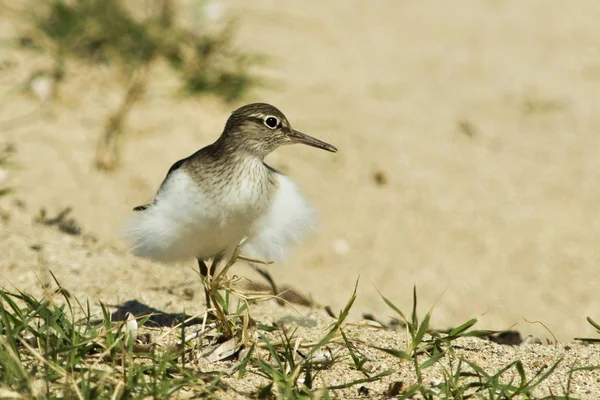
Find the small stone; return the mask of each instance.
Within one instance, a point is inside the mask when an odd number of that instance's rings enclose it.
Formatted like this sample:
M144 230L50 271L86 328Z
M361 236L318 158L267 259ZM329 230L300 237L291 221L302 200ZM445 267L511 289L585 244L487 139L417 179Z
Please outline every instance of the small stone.
M31 90L41 102L45 102L51 99L53 95L52 90L52 85L53 85L52 81L48 76L41 75L33 79L31 83Z
M224 7L222 3L218 1L210 1L205 4L204 8L204 12L206 16L209 20L215 21L219 21L223 19L225 15L225 11Z
M443 384L444 382L445 381L441 378L432 378L430 381L430 385L433 387L437 387Z
M538 338L532 335L528 335L522 342L519 346L524 347L529 345L536 344L541 345L542 343L541 339Z
M383 186L387 184L388 183L388 179L387 176L384 171L376 171L375 173L374 171L373 178L374 182L379 186Z
M184 288L183 290L183 294L186 300L193 300L194 296L194 290L191 288Z
M369 390L368 388L364 386L360 386L358 390L358 395L361 396L369 396Z
M128 312L126 315L126 323L124 327L125 338L127 343L130 344L137 338L138 330L138 326L137 321L134 315Z
M479 131L479 130L475 124L474 125L471 121L464 119L466 120L460 120L457 124L460 132L464 135L470 138L473 138L478 135Z
M390 397L395 397L399 395L402 391L403 387L403 382L401 381L397 381L392 383L391 383L388 388L386 395Z
M351 248L347 241L343 239L339 238L332 242L332 247L335 252L340 255L344 255L348 253L351 249Z

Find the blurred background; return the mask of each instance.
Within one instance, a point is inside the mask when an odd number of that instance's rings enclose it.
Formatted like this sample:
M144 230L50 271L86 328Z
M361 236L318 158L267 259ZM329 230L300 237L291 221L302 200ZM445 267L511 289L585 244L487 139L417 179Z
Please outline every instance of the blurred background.
M336 155L301 146L286 147L269 156L268 163L294 177L321 215L319 232L293 252L286 265L270 268L276 281L337 310L345 304L360 276L355 318L367 312L386 320L390 314L378 290L405 311L411 308L413 285L423 312L433 307L436 327L456 326L472 317L481 317L480 329L514 329L550 338L540 321L562 341L591 333L585 317L600 318L600 207L600 29L599 1L517 0L292 1L107 0L0 0L0 283L33 293L50 282L48 269L75 294L114 303L136 298L156 308L193 310L200 307L202 297L193 264L168 267L130 257L119 233L132 207L151 199L171 164L217 139L231 110L250 102L269 102L282 110L295 128L338 146ZM255 279L250 269L240 264L235 272Z

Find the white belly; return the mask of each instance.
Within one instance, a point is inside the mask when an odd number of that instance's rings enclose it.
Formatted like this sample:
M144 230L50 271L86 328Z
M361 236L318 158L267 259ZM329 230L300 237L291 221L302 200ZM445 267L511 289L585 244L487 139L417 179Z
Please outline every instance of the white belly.
M286 250L291 246L301 241L308 232L314 228L316 220L313 210L309 207L296 186L288 177L278 174L274 175L278 183L275 193L267 202L256 189L248 179L233 187L216 201L201 191L183 170L177 170L170 174L157 196L154 204L144 211L136 214L126 227L125 235L132 245L132 251L135 255L163 262L172 262L189 260L195 258L206 260L224 251L229 254L242 239L247 236L248 240L242 251L243 255L267 261L282 261Z
M256 205L261 203L254 198L251 187L240 187L215 201L200 190L182 169L171 173L156 197L155 203L146 210L137 214L127 225L125 236L133 245L133 254L163 262L171 262L187 260L194 258L207 259L232 248L245 236L249 234L254 223L260 216L260 211Z

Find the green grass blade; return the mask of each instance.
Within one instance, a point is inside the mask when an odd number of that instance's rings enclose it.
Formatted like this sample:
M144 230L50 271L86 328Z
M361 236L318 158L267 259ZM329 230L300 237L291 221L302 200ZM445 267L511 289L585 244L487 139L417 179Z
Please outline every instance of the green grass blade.
M444 352L440 352L436 354L435 354L421 364L420 368L423 369L429 368L439 361L440 359L444 357L445 353Z
M406 361L410 361L411 360L411 356L407 353L401 350L388 348L379 347L375 346L374 348L389 354L397 358L399 358Z
M347 388L351 387L355 385L364 383L373 382L390 375L395 372L392 370L387 370L379 374L369 377L363 378L339 385L329 386L328 387L329 390L335 390Z
M343 329L340 329L340 334L341 332L342 337L356 368L364 374L367 378L370 376L368 372L364 369L364 364L366 361L366 359L360 359L356 354L352 348L352 345L347 338L346 334L344 333Z
M354 287L353 292L349 300L344 308L340 313L337 320L332 327L327 335L321 339L318 343L313 346L308 353L308 356L312 356L315 352L323 346L331 341L335 336L343 323L346 319L355 301L356 297L356 293L359 281L357 280Z
M413 329L417 329L419 323L417 313L417 295L416 286L413 286L413 299L412 318L412 323Z
M380 292L380 295L384 301L388 306L389 307L401 317L402 322L407 323L408 321L406 317L402 311L387 298L382 294Z
M475 318L473 318L458 327L453 329L449 332L447 336L453 338L459 337L460 336L469 329L477 323L479 321Z
M600 325L593 320L589 317L587 317L587 321L600 333Z
M413 339L413 349L415 349L416 350L423 340L424 336L428 331L429 329L429 325L431 314L427 313L425 317L422 322L421 322L417 331Z
M563 358L560 358L542 374L537 377L537 381L535 382L531 382L528 384L530 392L531 391L532 391L551 375L556 369L563 360ZM583 369L581 370L588 370L585 368L590 368L588 367L582 367ZM600 367L595 368L600 370Z

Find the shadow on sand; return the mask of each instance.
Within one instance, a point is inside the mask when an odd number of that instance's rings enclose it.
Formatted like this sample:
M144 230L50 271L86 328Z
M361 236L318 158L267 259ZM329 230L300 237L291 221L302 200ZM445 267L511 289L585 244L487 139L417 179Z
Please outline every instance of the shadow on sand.
M151 307L136 300L129 300L119 305L113 306L117 309L111 315L112 321L125 321L127 313L130 313L137 318L149 316L145 326L156 327L171 327L185 321L184 326L190 326L200 324L203 322L202 318L194 317L181 313L168 313Z

